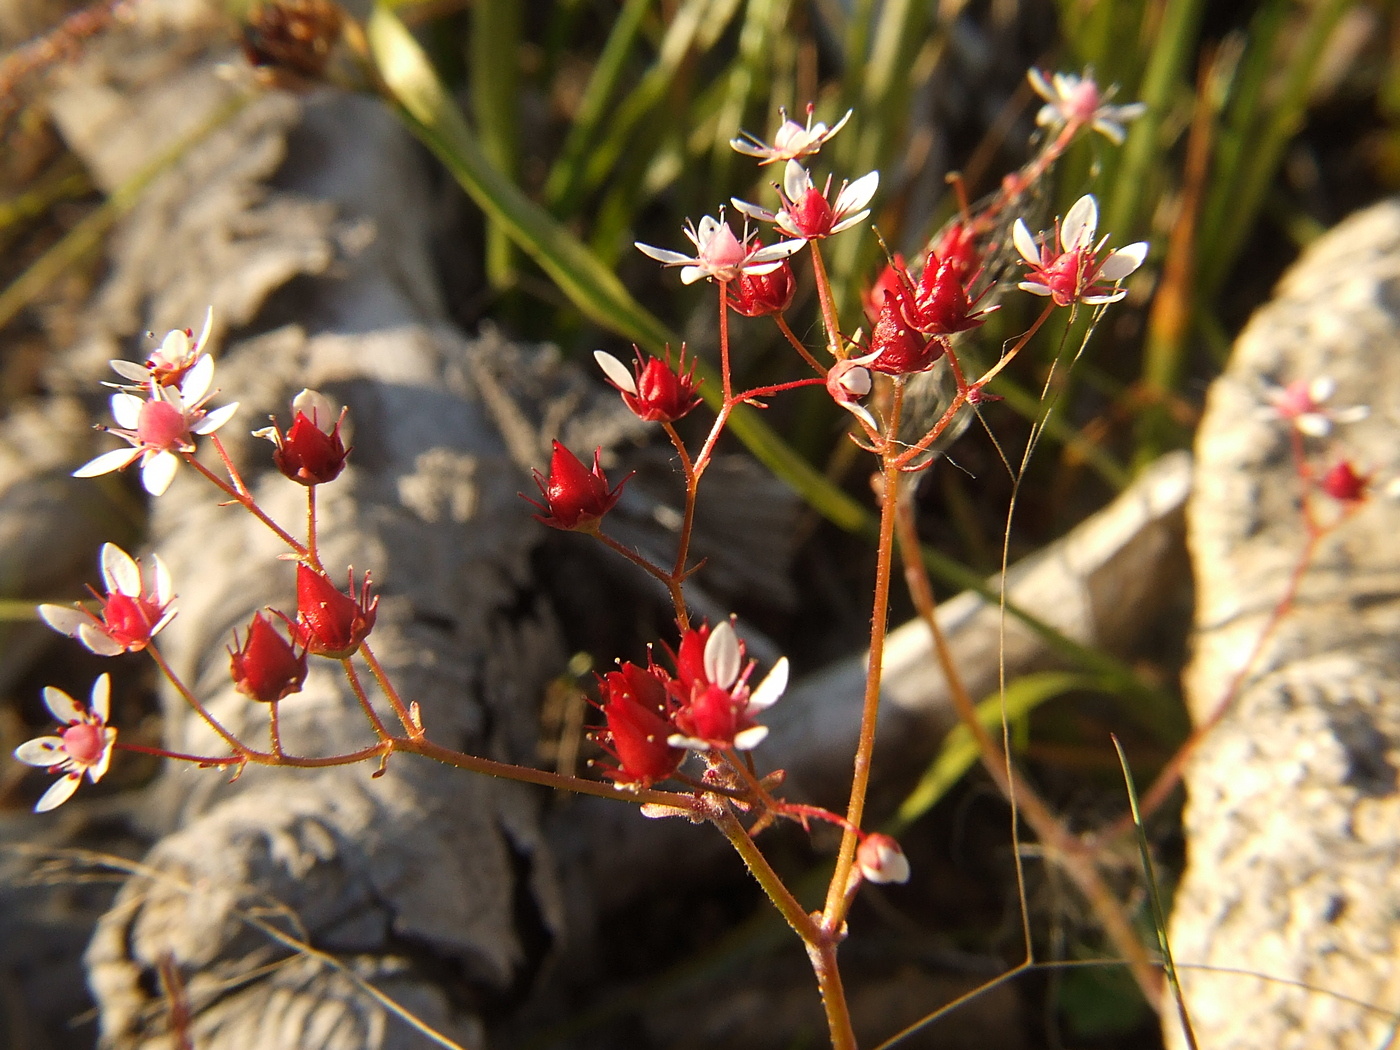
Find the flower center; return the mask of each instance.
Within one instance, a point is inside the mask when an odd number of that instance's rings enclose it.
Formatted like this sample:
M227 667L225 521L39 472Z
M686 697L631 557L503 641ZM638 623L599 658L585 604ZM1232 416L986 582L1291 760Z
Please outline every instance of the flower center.
M62 736L64 750L75 762L87 766L95 765L101 757L105 748L104 735L100 726L87 723L78 723L63 729Z
M162 450L174 450L183 444L189 430L183 413L165 400L155 399L143 403L136 428L137 437L143 446Z

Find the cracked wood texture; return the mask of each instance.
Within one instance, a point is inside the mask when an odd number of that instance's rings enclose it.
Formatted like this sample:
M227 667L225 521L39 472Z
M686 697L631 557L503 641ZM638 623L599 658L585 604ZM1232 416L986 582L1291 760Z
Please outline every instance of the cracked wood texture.
M1338 384L1335 405L1370 405L1370 416L1308 446L1326 466L1345 456L1383 482L1400 470L1395 409L1400 400L1400 205L1392 200L1352 217L1312 245L1241 334L1225 374L1213 385L1198 440L1195 493L1189 508L1189 536L1198 590L1195 652L1186 678L1192 714L1198 723L1210 717L1235 676L1247 668L1239 697L1190 763L1186 778L1188 866L1177 894L1170 931L1199 1045L1217 1050L1298 1050L1325 1046L1349 1050L1387 1045L1400 999L1400 871L1394 862L1400 851L1400 681L1400 569L1394 540L1400 521L1394 500L1376 496L1323 543L1304 580L1295 606L1250 661L1306 540L1286 427L1265 408L1268 386L1329 374ZM1170 1044L1184 1045L1174 1022L1167 1023ZM1320 514L1336 512L1323 496Z

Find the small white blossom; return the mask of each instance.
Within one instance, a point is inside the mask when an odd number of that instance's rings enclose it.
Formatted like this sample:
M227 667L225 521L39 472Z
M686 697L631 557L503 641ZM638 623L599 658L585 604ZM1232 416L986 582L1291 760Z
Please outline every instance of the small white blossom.
M818 190L806 168L795 160L789 160L785 168L783 185L779 189L784 207L777 213L737 198L732 200L733 205L743 213L760 221L773 223L788 236L808 240L830 236L852 227L863 221L870 213L868 205L878 187L879 171L872 171L850 183L843 181L834 202L830 202L831 181L829 177L823 190Z
M117 733L116 729L107 725L110 705L110 679L104 672L93 684L89 705L84 708L63 690L47 686L43 692L46 705L60 724L59 735L42 737L24 742L14 752L14 757L21 762L63 775L43 795L35 807L35 812L44 812L54 809L72 796L85 773L94 784L100 780L108 768Z
M1117 87L1102 92L1087 71L1083 77L1066 73L1054 73L1049 81L1039 70L1033 68L1028 71L1028 79L1034 89L1046 102L1037 115L1037 125L1053 128L1088 125L1118 146L1124 141L1125 133L1124 124L1143 114L1148 107L1143 103L1113 105L1109 103Z
M1147 242L1137 242L1098 258L1108 239L1107 235L1095 244L1098 215L1096 202L1092 195L1084 195L1072 206L1054 232L1043 235L1039 240L1031 234L1023 219L1018 219L1013 228L1013 244L1029 267L1028 280L1019 283L1021 289L1036 295L1052 297L1057 306L1065 306L1077 301L1093 305L1112 303L1121 299L1128 293L1117 284L1138 269L1145 259L1149 248ZM1098 282L1112 282L1110 286Z
M201 360L212 329L212 306L207 311L203 328L197 339L188 328L168 331L161 344L142 364L118 359L109 362L114 371L127 380L127 384L103 384L134 393L143 393L155 386L179 386L188 374Z
M682 283L691 284L703 277L724 282L736 280L742 274L762 275L771 272L782 265L782 261L803 247L805 241L789 240L768 246L762 246L752 241L746 229L743 238L736 237L720 211L720 219L704 215L697 229L687 221L685 232L697 252L693 256L637 242L635 248L666 266L681 266Z
M806 127L788 118L785 108L780 110L783 121L774 136L773 145L769 146L753 135L743 131L742 137L729 140L731 147L739 153L759 158L761 165L799 159L814 154L845 125L854 112L850 109L837 123L829 128L822 122L813 123L814 106L809 103L807 109Z

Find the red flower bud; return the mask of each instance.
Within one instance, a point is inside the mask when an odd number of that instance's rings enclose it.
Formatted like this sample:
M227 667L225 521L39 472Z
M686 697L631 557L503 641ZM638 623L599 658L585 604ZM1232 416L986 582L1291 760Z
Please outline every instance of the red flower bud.
M350 574L348 595L339 591L326 576L303 563L297 563L297 619L292 628L294 641L310 653L343 660L353 654L373 627L376 615L378 598L369 599L370 577L366 572L360 594L356 594L352 569Z
M616 767L603 767L608 776L619 782L645 787L672 776L685 754L684 749L669 745L666 740L675 731L668 719L668 697L664 671L654 666L646 669L631 663L623 663L620 668L599 678L600 705L608 726L599 737L600 743L617 761Z
M895 839L882 833L871 833L865 837L858 847L856 857L857 868L866 880L873 883L902 883L907 881L910 875L910 864Z
M305 651L298 655L295 649L259 612L249 624L246 640L238 650L230 649L231 671L237 690L257 701L272 703L301 690L307 671L307 655ZM239 642L235 633L235 646Z
M564 530L592 530L600 519L617 503L626 478L610 491L600 463L601 449L595 450L595 461L591 471L558 440L553 442L553 452L548 479L537 470L534 477L544 499L544 505L521 495L546 514L533 516L543 524Z
M912 311L905 302L905 319L920 331L932 334L951 334L973 328L983 323L988 311L974 312L963 283L964 274L959 261L952 257L941 261L937 255L931 252L918 285Z
M934 244L931 254L955 267L960 277L965 279L978 268L978 254L974 236L969 228L958 221L947 227Z
M757 317L784 313L792 303L796 289L796 280L789 262L785 258L778 268L768 273L761 274L743 273L735 283L728 304L737 312L748 317Z
M274 461L279 470L291 480L308 487L333 481L344 468L349 452L344 446L340 432L346 410L337 411L329 399L314 390L302 390L292 402L294 422L284 435L275 425L255 432L256 436L266 437L275 444Z
M677 366L672 369L668 346L666 360L652 357L643 362L640 351L636 351L636 361L631 372L615 357L602 351L595 351L595 358L611 384L620 391L625 404L638 418L648 422L675 422L693 410L701 401L695 394L700 384L694 377L694 360L687 371L684 360L685 348L683 344Z
M878 320L872 333L870 353L861 357L861 363L872 370L891 375L901 375L921 372L932 366L943 355L944 347L941 341L918 332L909 326L900 307L902 296L897 294L886 297Z
M1340 502L1348 504L1357 504L1366 500L1371 475L1360 475L1349 461L1343 460L1328 470L1320 481L1321 488L1330 497Z
M873 324L877 321L887 295L898 291L901 287L901 275L907 274L904 256L896 252L891 263L886 265L874 283L866 292L863 298L863 308L868 319Z

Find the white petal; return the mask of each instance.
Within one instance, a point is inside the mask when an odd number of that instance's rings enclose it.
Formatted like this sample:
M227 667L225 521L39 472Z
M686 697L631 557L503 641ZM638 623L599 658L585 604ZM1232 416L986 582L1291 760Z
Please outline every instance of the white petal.
M1049 102L1054 99L1055 95L1054 89L1038 68L1032 67L1027 71L1027 78L1035 92Z
M1145 259L1149 249L1148 242L1136 242L1112 252L1103 262L1098 277L1111 281L1121 280L1137 270Z
M734 684L740 674L742 657L738 639L729 620L722 620L712 631L705 647L703 662L707 680L713 685L727 690Z
M860 223L870 215L870 209L865 209L855 215L849 217L833 226L829 235L833 235L850 228Z
M89 766L87 771L91 782L97 783L109 768L114 744L117 734L117 729L108 726L103 731L104 741L103 749L97 761L93 765Z
M1332 418L1336 423L1345 424L1357 422L1368 417L1369 413L1369 406L1360 405L1332 411Z
M754 726L737 733L734 738L734 749L739 750L751 750L760 744L766 737L769 731L767 726Z
M748 703L748 710L752 711L767 709L781 697L787 686L789 677L789 664L787 658L783 657L778 661L759 685L751 694Z
M214 363L211 356L201 355L180 384L180 395L186 404L193 404L199 401L208 391L214 375Z
M122 448L99 455L71 473L73 477L82 478L95 477L125 468L139 456L139 452L129 448Z
M204 418L191 428L192 433L199 435L205 435L212 434L229 421L236 412L239 406L237 401L208 413Z
M1026 281L1028 282L1018 282L1018 288L1029 293L1040 296L1051 296L1052 293L1049 287L1038 283Z
M1294 424L1299 432L1310 437L1327 437L1332 431L1332 421L1328 416L1322 413L1303 413L1295 418Z
M838 195L834 208L835 212L839 214L864 208L872 198L879 184L879 171L872 171L843 188Z
M118 425L126 429L134 429L138 425L142 408L146 400L129 393L120 392L113 395L110 401L111 412Z
M92 621L86 612L78 608L45 603L38 607L39 616L46 624L59 633L72 637L76 637L81 626Z
M327 396L315 390L304 389L293 398L291 405L292 415L301 414L312 420L321 431L327 434L332 432L338 419L340 410Z
M807 242L801 239L794 239L781 241L757 250L750 257L752 262L764 262L775 259L781 260L787 258L805 246Z
M797 160L788 160L784 170L783 190L789 200L797 201L814 187L811 177L807 170Z
M689 262L694 262L693 258L677 252L648 245L638 242L634 242L634 247L653 259L667 265L679 265Z
M847 402L840 402L841 406L849 411L865 422L872 431L879 431L879 424L865 407L857 403Z
M1104 305L1113 303L1121 300L1126 297L1127 293L1126 289L1118 289L1110 293L1087 295L1081 296L1079 301L1088 305Z
M634 375L623 363L614 356L604 351L598 350L594 352L595 360L610 381L620 389L635 395L637 391Z
M732 205L743 214L762 222L770 223L776 221L777 216L774 212L757 205L735 198L731 198Z
M82 644L95 654L106 657L115 656L126 651L125 647L113 639L96 623L89 621L80 626L77 637Z
M194 345L196 349L203 350L209 338L212 329L213 309L211 304L207 309L206 315L202 329Z
M161 451L146 456L142 466L142 477L143 485L149 494L158 497L166 491L174 477L179 464L179 457L169 451Z
M83 721L87 710L63 690L56 687L48 686L43 689L43 696L45 704L57 721L65 725L74 722Z
M713 238L721 225L720 220L711 215L704 215L701 220L693 238L699 245L707 243Z
M192 345L189 338L182 329L168 331L154 356L158 362L170 366L178 365L184 361L189 355Z
M152 583L150 594L151 599L159 605L165 604L173 595L172 580L168 569L158 555L151 555Z
M1039 265L1041 261L1039 247L1023 219L1018 218L1012 230L1013 243L1022 258L1033 265Z
M672 734L667 737L667 744L672 747L701 751L707 751L711 747L707 741L678 734Z
M742 273L757 276L765 275L773 272L780 268L782 264L782 260L777 261L763 262L749 262L744 264L741 268Z
M81 780L81 775L73 773L63 776L50 787L40 799L34 808L34 812L39 813L50 811L69 799L76 790Z
M680 274L683 284L689 285L709 275L709 271L705 268L699 266L691 265L682 267Z
M757 145L746 140L734 137L729 143L732 149L742 154L755 157L767 157L769 153L768 147L759 144Z
M854 109L848 109L844 115L831 127L827 129L819 122L814 128L814 133L818 129L822 129L820 137L823 142L829 139L842 129L851 118L854 112Z
M110 360L109 364L115 372L123 378L136 383L143 384L149 380L150 372L145 366L137 363L123 360Z
M91 690L89 710L104 726L107 722L110 715L110 677L107 673L103 673L95 680Z
M139 597L142 593L142 580L139 565L128 553L111 542L103 544L100 553L100 563L105 586L109 594L118 593L131 597Z
M1309 383L1307 389L1309 398L1315 405L1319 405L1331 399L1336 391L1336 383L1332 376L1323 375L1316 378Z
M1065 252L1092 245L1098 221L1097 203L1091 193L1080 197L1064 216L1061 228L1061 246Z
M63 749L63 740L56 736L47 736L26 741L19 745L13 752L14 758L25 764L41 768L48 768L60 763L66 758L66 753Z
M1092 127L1115 145L1122 145L1125 139L1125 129L1119 124L1105 117L1099 117L1092 122Z

